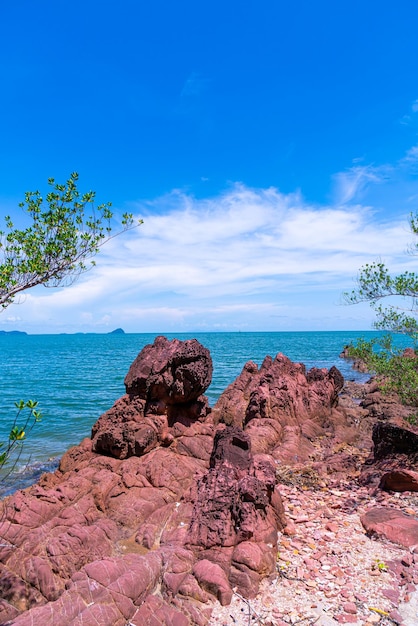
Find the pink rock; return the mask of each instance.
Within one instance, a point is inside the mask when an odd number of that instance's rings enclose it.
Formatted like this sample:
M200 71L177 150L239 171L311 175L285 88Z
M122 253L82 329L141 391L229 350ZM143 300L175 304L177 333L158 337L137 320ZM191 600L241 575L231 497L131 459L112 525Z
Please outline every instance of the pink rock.
M277 541L279 531L294 532L296 526L286 520L276 475L278 460L299 464L315 453L320 459L314 467L317 473L332 471L346 473L350 461L332 453L334 445L354 435L346 412L337 407L343 380L337 369L307 371L302 364L294 364L282 355L266 358L260 369L250 362L219 400L213 415L203 394L210 381L212 367L209 352L195 341L181 342L159 338L139 355L126 377L127 392L93 427L92 436L63 455L58 471L40 478L39 483L0 502L0 624L12 620L16 626L50 625L123 626L129 622L151 626L162 623L171 626L206 625L215 595L224 605L231 601L233 586L248 599L256 595L261 579L276 571ZM300 523L315 523L306 508L307 499L292 487L286 489L300 513ZM328 533L310 531L294 545L304 551L307 536L319 544L337 532L330 515ZM314 560L301 575L310 583L319 564ZM315 551L315 558L325 557L326 546ZM290 581L282 580L283 586L292 586Z
M374 507L361 516L361 522L368 534L380 536L403 546L409 548L418 544L418 522L416 519L406 515L401 511L396 509L381 507Z
M357 612L357 607L355 603L353 602L347 602L343 604L343 609L346 613L355 615Z
M135 613L130 621L134 624L137 624L143 626L158 626L163 624L167 626L190 626L190 622L185 615L178 610L168 604L161 598L151 595L145 601Z
M192 491L194 506L186 541L192 549L205 550L206 558L211 559L208 551L217 546L216 559L220 559L220 552L225 548L228 560L224 560L224 569L233 568L234 583L242 593L253 596L257 591L261 578L275 571L277 547L277 532L285 526L284 510L279 495L275 490L275 480L274 465L267 459L258 457L255 464L251 452L251 439L239 427L226 427L216 433L209 471L198 481ZM276 492L277 499L272 498Z
M342 613L338 615L335 618L338 623L356 623L357 621L357 615L346 613Z
M335 367L329 370L313 368L307 372L303 364L293 363L281 353L274 358L266 357L259 370L254 363L248 361L239 377L225 391L220 397L213 410L213 417L215 421L242 426L251 437L254 453L273 451L273 455L280 461L292 464L305 461L315 451L311 441L326 434L336 434L349 427L346 417L335 409L338 403L338 394L343 385L343 377Z
M134 455L140 457L159 445L170 445L177 434L169 430L178 423L189 426L196 421L204 419L209 412L207 400L202 394L210 384L212 375L212 362L209 351L195 340L180 341L176 339L170 341L164 337L157 337L152 345L145 346L131 366L125 380L127 394L117 401L113 407L101 416L92 429L92 448L95 452L107 454L117 458L124 459Z
M193 569L193 573L200 585L215 596L223 606L231 603L232 596L232 591L226 575L220 566L204 558L196 563Z

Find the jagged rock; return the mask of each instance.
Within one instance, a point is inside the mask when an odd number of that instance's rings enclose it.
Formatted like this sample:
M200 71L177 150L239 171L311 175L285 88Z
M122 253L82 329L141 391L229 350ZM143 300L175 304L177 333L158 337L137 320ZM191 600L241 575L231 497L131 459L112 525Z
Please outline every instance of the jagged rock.
M305 462L314 451L312 440L320 436L339 435L340 430L348 427L346 416L335 410L338 403L338 395L345 381L338 369L334 367L329 370L313 368L307 372L304 364L294 363L282 354L278 354L275 359L266 356L259 370L254 362L248 362L240 375L221 395L213 410L213 420L240 426L250 435L254 453L269 453L282 462L290 463ZM347 435L340 432L343 440Z
M249 439L238 429L225 429L218 433L212 455L211 468L206 469L204 461L161 448L140 458L132 457L123 461L94 454L87 440L64 457L61 469L45 478L45 487L36 485L10 498L5 509L6 517L0 527L2 542L11 546L2 548L1 557L4 564L1 579L3 600L9 603L0 616L2 623L13 617L18 626L34 623L68 625L82 616L83 624L93 624L95 620L104 625L123 624L135 614L138 619L180 619L179 615L189 615L185 624L204 624L208 616L208 591L225 602L230 600L231 584L237 585L241 592L254 593L262 576L274 570L275 562L277 531L284 523L283 507L275 486L274 469L269 458L252 459ZM233 503L228 502L230 516L235 515L231 542L224 535L211 537L210 545L215 551L204 551L202 545L192 546L193 526L203 519L199 510L195 479L202 482L214 470L219 478L228 467L228 492L235 494ZM162 578L161 596L137 610L143 595L138 583L145 585L147 594L156 592L156 580ZM217 493L205 493L205 510L215 510L218 504ZM226 557L217 564L216 550L222 550L226 542L228 546ZM180 609L172 604L171 600L178 592L183 599ZM117 558L112 556L116 551L127 554ZM20 617L15 617L18 610L27 610ZM44 605L28 610L34 604ZM95 590L88 597L90 586Z
M126 394L140 397L149 402L155 401L165 403L169 405L189 402L197 399L207 388L211 382L212 372L212 362L209 351L194 339L183 342L175 338L171 341L161 336L155 339L154 343L146 345L132 364L125 378Z
M41 478L35 485L2 501L0 528L0 624L12 620L16 626L40 624L116 626L131 622L151 626L159 622L174 626L205 626L215 597L229 603L233 587L249 599L256 594L261 579L276 570L277 535L287 523L276 478L277 459L305 460L322 449L328 452L317 465L318 472L327 470L336 442L348 441L355 431L349 412L337 406L343 379L338 370L306 369L281 355L266 358L260 369L250 362L237 380L225 391L212 414L203 393L210 382L212 367L209 352L195 341L181 342L157 338L153 346L147 346L134 362L126 379L127 393L96 422L90 438L65 453L56 471Z
M154 343L144 347L131 366L125 379L126 395L119 399L112 408L101 416L92 429L93 451L122 459L145 454L159 445L170 445L174 438L169 429L177 424L189 426L196 421L205 419L210 411L206 397L202 395L211 382L212 372L212 362L209 351L194 339L183 342L176 339L170 341L163 337L157 337Z
M203 558L212 561L215 547L216 557L222 564L230 579L247 597L253 597L257 593L260 580L275 570L277 547L277 531L283 529L286 524L283 505L275 484L275 469L271 457L253 458L251 451L251 439L238 427L227 427L216 433L209 471L201 477L192 490L193 512L186 542L200 553Z

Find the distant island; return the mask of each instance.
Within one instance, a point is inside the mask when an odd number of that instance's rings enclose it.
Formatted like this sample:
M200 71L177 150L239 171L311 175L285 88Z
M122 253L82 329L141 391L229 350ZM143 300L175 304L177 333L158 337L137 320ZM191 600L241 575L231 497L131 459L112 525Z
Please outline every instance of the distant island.
M14 330L10 331L0 330L0 336L7 335L18 335L27 336L28 334L27 332L23 331ZM107 333L106 334L116 335L120 335L125 334L125 332L122 328L118 328L114 330ZM93 333L78 332L74 333L58 333L61 335L66 335L71 334L75 335L96 334L101 334L99 333Z

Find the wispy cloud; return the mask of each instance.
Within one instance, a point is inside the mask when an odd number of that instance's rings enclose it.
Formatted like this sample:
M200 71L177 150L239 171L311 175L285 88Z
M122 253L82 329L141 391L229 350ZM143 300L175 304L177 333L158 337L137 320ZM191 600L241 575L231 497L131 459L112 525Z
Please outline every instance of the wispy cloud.
M216 197L201 199L176 191L169 195L137 206L135 211L145 219L142 226L109 242L100 255L97 266L71 287L57 291L38 290L28 293L22 312L22 324L29 319L54 326L60 323L94 329L123 325L132 330L138 329L241 328L267 327L275 319L295 324L296 318L312 325L315 314L320 319L338 302L341 291L350 288L359 266L381 255L396 268L405 259L399 259L411 239L402 219L382 224L377 223L375 212L359 204L313 207L298 193L284 194L274 188L254 189L238 183ZM379 182L379 176L363 170L361 175L369 181ZM337 314L343 320L353 315L351 311Z
M9 309L1 321L9 327L56 330L104 330L122 326L129 330L167 331L198 329L236 329L324 328L369 327L373 315L367 306L355 308L337 307L342 291L352 289L359 268L366 263L381 258L395 273L407 269L415 270L416 257L404 254L412 240L407 221L412 199L418 195L417 185L410 182L414 166L418 161L418 146L413 146L393 165L370 166L358 161L349 169L334 176L334 202L314 206L299 192L284 194L274 187L259 189L237 182L216 196L199 199L179 189L156 199L130 203L130 210L143 219L143 225L108 242L97 259L97 266L85 274L72 286L58 290L33 289L24 295L24 306ZM378 203L398 190L400 184L404 190L404 210L400 212L396 193L396 211L391 212ZM379 201L364 203L379 189Z
M355 166L346 171L338 173L334 176L335 186L335 196L336 202L343 205L358 199L362 192L371 184L381 183L385 179L385 175L387 168L368 166Z
M415 145L408 150L403 158L402 160L401 158L401 163L406 164L414 164L418 162L418 145Z

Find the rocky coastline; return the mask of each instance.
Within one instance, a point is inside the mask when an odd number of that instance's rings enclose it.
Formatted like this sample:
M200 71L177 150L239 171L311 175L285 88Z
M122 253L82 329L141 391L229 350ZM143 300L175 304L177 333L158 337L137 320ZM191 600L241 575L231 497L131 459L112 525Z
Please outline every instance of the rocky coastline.
M412 624L406 608L418 583L418 522L416 518L418 483L418 428L413 424L412 411L398 403L396 398L382 395L373 379L364 385L346 382L337 368L309 370L281 354L266 358L260 367L249 361L238 378L223 393L214 407L210 407L204 394L211 381L212 363L209 351L195 340L182 341L159 337L139 354L125 378L126 393L93 425L92 436L66 452L55 472L42 475L36 484L1 501L0 542L0 625L191 626L257 624L280 626L284 624Z

